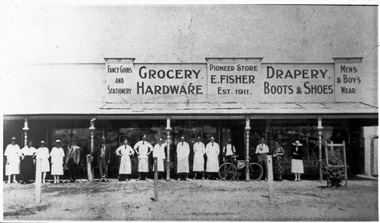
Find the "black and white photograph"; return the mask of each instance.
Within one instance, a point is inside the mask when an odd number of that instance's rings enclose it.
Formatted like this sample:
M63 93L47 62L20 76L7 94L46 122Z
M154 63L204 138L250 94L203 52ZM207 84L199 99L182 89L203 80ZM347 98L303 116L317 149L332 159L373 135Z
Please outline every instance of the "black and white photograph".
M283 3L206 1L182 2L74 1L4 1L0 1L0 38L1 144L2 148L1 175L2 201L1 222L82 221L292 221L379 221L378 198L378 24L378 1L354 2Z

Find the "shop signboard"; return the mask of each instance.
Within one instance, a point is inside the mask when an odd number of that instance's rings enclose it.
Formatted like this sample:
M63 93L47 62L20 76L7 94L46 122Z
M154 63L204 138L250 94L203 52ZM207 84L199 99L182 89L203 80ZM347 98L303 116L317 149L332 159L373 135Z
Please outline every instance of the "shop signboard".
M330 102L359 100L356 96L360 90L361 83L360 74L360 61L337 61L333 63L262 63L262 58L206 58L207 63L195 63L191 64L185 63L136 63L131 59L106 60L106 93L105 100L109 103L141 103L191 102L244 103L265 103L272 102L276 103L297 102Z

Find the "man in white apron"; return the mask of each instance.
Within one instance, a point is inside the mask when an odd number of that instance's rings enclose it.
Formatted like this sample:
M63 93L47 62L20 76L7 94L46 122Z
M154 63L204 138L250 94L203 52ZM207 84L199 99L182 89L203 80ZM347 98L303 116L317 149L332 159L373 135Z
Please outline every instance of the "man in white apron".
M209 142L206 147L207 162L206 165L206 171L208 174L209 178L210 178L218 180L219 164L219 158L220 148L218 144L217 142L216 144L214 137L211 137Z
M176 180L180 180L181 179L181 175L185 175L185 180L188 181L189 166L189 162L188 157L189 159L190 148L188 143L186 141L185 143L185 138L186 137L182 136L180 141L177 145L176 151L177 155L177 169L178 179Z
M138 142L134 145L134 149L136 153L138 156L138 166L139 178L136 180L146 180L146 176L149 171L149 168L148 157L153 150L153 149L152 145L148 142L146 140L146 135L143 135L142 140Z
M202 180L204 180L205 176L204 168L205 160L204 156L206 151L205 148L205 146L203 142L201 142L201 137L199 136L197 137L197 141L193 146L194 155L193 164L193 172L195 172L194 180L196 179L197 175L197 173L202 173Z
M154 146L153 153L153 158L156 158L157 156L157 169L159 176L159 178L161 178L160 173L164 172L164 165L166 157L165 154L165 149L167 145L166 141L165 143L162 137L160 139L159 137L159 142Z
M116 151L115 150L117 156L120 156L119 176L119 181L129 180L127 179L127 175L131 174L132 172L130 155L134 155L134 150L128 145L128 141L126 138L124 141L124 144L117 148Z

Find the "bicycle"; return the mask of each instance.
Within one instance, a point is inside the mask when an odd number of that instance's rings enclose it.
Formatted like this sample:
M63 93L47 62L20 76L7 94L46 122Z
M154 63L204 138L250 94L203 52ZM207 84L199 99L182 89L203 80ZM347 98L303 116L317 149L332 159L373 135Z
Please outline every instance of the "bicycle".
M233 160L233 163L229 162L226 162L222 164L219 168L219 175L222 180L236 180L238 175L238 170L245 169L245 160L237 160L238 155L234 155L236 156L232 156ZM260 180L263 175L263 167L258 163L254 162L250 162L249 172L250 178L250 179L255 180Z

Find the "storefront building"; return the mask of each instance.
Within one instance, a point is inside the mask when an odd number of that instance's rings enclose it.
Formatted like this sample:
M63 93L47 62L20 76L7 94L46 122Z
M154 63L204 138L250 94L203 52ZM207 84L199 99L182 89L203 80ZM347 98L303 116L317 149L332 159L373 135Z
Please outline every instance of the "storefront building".
M249 163L249 157L253 156L260 137L265 138L271 150L274 146L274 142L278 140L285 150L285 172L290 175L291 143L298 139L304 146L305 154L303 158L306 175L320 175L320 165L324 158L322 151L326 140L346 143L347 149L348 174L377 175L377 135L378 118L377 95L377 74L370 73L362 66L363 57L332 58L329 63L264 63L262 58L229 58L206 58L206 63L135 63L134 58L105 58L105 63L91 64L52 64L24 65L11 69L10 73L27 72L37 77L33 84L36 91L22 97L31 97L31 102L25 101L16 107L11 108L4 114L4 149L12 136L16 136L18 144L24 146L27 140L33 140L35 146L41 140L46 140L50 149L57 138L64 142L64 148L74 139L82 149L82 159L80 171L86 177L86 155L99 144L102 136L106 137L108 144L114 151L126 137L132 146L145 134L152 145L156 144L160 136L172 142L167 150L171 178L175 173L176 163L175 146L183 134L191 148L197 136L201 136L206 144L213 135L221 148L230 136L240 158ZM109 173L110 177L117 177L119 159L113 153ZM63 81L62 88L56 88L47 83ZM133 173L137 175L137 157L133 157ZM192 152L190 156L190 170L192 170Z

